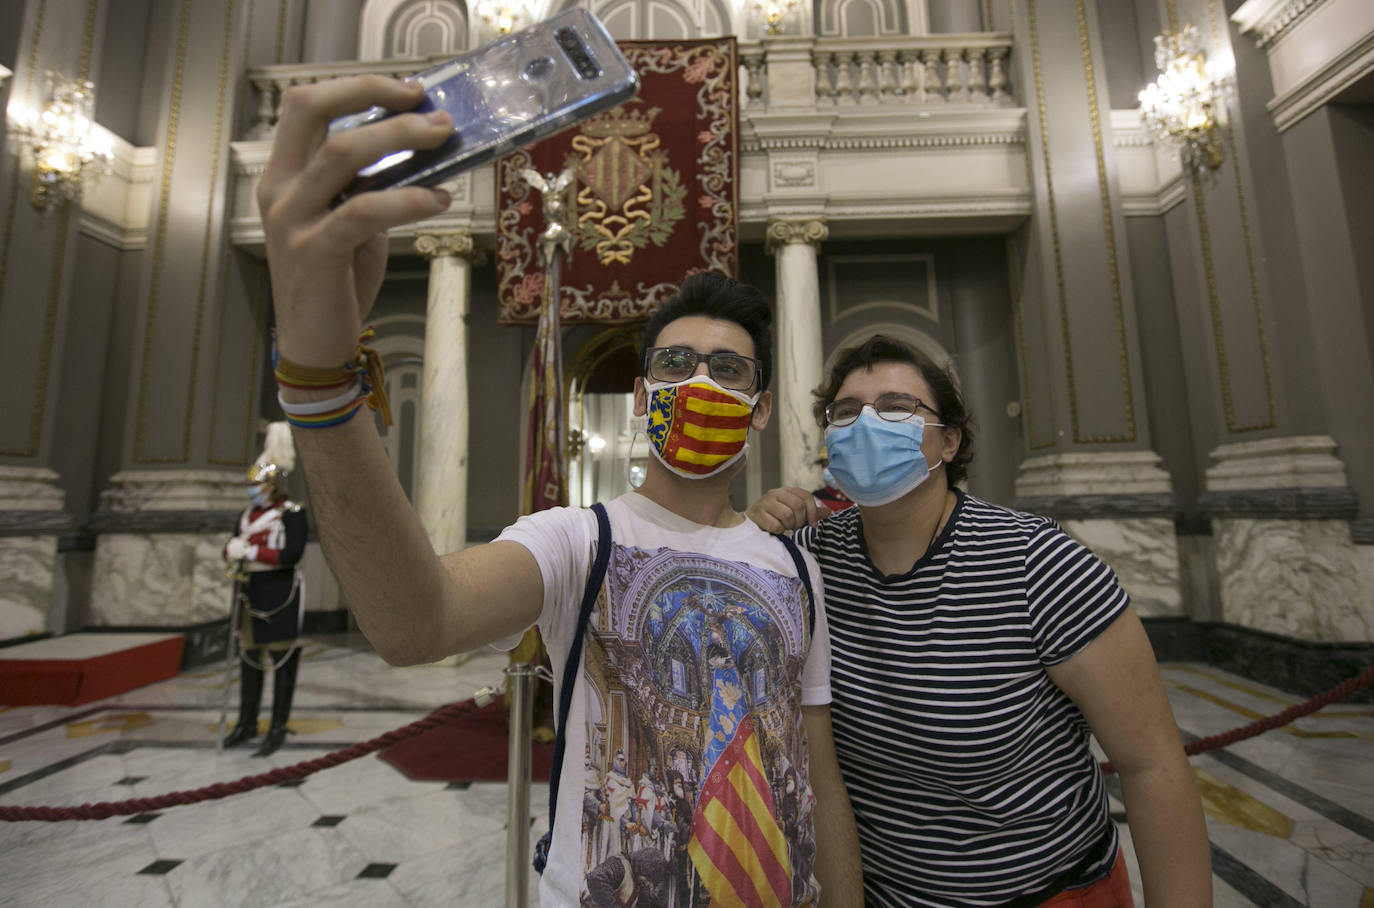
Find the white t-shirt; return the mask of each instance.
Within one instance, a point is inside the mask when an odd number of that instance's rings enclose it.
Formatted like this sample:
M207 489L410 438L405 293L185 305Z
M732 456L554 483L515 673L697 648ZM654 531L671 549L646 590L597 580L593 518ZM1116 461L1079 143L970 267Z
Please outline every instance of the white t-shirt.
M701 894L727 887L766 887L781 904L801 904L817 892L809 764L800 706L830 703L830 657L820 574L812 555L802 552L815 596L814 636L809 631L804 588L785 545L748 520L727 530L694 524L634 492L606 504L612 528L612 554L588 627L569 714L554 833L539 892L544 906L578 905L586 892L594 903L629 872L647 877L665 904L692 905L693 881ZM556 703L597 541L596 517L589 509L557 508L521 518L498 537L525 545L539 564L546 596L537 624L550 654Z

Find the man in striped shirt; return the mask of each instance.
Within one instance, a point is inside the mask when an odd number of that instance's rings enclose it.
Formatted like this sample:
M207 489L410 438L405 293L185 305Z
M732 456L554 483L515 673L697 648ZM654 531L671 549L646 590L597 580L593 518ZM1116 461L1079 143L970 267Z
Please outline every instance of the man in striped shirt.
M985 503L957 488L971 455L970 417L949 375L906 345L878 336L840 355L816 405L836 482L859 505L821 522L811 493L798 489L774 490L748 512L767 531L800 528L796 539L816 555L825 581L831 640L834 738L862 840L866 904L873 906L1131 905L1130 889L1103 781L1088 740L1094 734L1119 772L1146 898L1152 905L1195 906L1211 904L1209 854L1200 801L1147 637L1111 570L1050 520Z

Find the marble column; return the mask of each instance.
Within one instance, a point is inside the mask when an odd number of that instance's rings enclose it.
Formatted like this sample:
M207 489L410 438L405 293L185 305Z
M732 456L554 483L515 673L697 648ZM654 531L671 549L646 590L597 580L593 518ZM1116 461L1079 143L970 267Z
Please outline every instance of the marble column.
M414 503L436 552L444 554L467 546L467 479L469 440L468 427L467 325L469 309L471 266L483 257L474 247L472 234L468 230L418 234L414 249L429 260L430 272L426 312L425 345L421 396L420 455Z
M1327 436L1291 436L1219 445L1210 454L1215 463L1207 471L1202 506L1213 518L1222 615L1224 622L1314 643L1374 642L1374 606L1368 591L1374 588L1374 550L1353 540L1350 522L1358 510L1344 464L1336 455L1336 442Z
M50 613L52 609L57 569L57 534L71 527L72 517L64 511L64 493L58 484L59 474L47 468L0 466L0 640L20 639L49 631L60 632L63 628L51 626Z
M84 626L176 628L187 636L183 665L200 665L224 653L232 590L221 551L248 499L244 470L185 469L156 471L131 469L114 474L101 494L100 509L87 520L86 529L97 535L90 605Z
M767 248L776 258L776 354L771 385L774 390L774 420L779 426L781 484L811 489L822 485L819 467L816 462L822 437L811 411L813 399L811 392L820 384L824 365L817 255L818 246L828 237L828 229L822 220L772 220L767 227Z
M1140 617L1178 617L1183 615L1180 560L1173 518L1176 508L1169 475L1159 466L1161 458L1148 450L1054 454L1029 457L1023 461L1015 485L1017 508L1054 516L1068 533L1091 550L1113 569Z

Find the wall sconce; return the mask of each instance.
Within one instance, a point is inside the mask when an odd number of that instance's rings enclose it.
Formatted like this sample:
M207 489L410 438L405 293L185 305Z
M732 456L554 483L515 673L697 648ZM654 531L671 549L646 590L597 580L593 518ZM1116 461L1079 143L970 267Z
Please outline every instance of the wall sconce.
M584 450L595 456L600 454L606 447L607 443L603 437L598 434L592 433L577 429L570 429L568 435L568 458L575 458L581 455Z
M1156 67L1161 71L1159 77L1139 93L1140 109L1145 126L1163 140L1178 147L1181 161L1185 168L1197 172L1214 170L1223 162L1222 148L1218 138L1219 114L1224 113L1226 93L1230 83L1230 73L1213 62L1209 63L1200 47L1198 32L1194 26L1188 25L1178 33L1167 32L1154 38Z
M783 31L783 20L801 6L800 0L753 0L752 4L764 21L766 34L772 36L781 35Z
M83 180L97 178L108 170L113 154L108 136L96 129L92 119L94 87L90 81L69 82L50 70L46 80L46 105L41 113L25 108L16 116L12 131L18 146L32 153L34 172L30 200L35 208L44 209L52 202L67 203L79 198Z
M481 0L475 5L474 12L486 27L495 35L504 36L530 23L531 14L527 5L519 0Z

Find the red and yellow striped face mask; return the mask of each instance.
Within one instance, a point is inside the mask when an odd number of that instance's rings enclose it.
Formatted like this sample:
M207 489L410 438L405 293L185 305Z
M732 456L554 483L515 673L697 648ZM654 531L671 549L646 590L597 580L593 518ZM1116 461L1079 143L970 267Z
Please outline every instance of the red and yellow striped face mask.
M743 456L747 448L747 437L753 409L760 395L749 396L723 387L704 374L676 383L645 383L648 394L648 424L646 433L655 456L662 464L677 475L691 479L705 478L717 473Z

